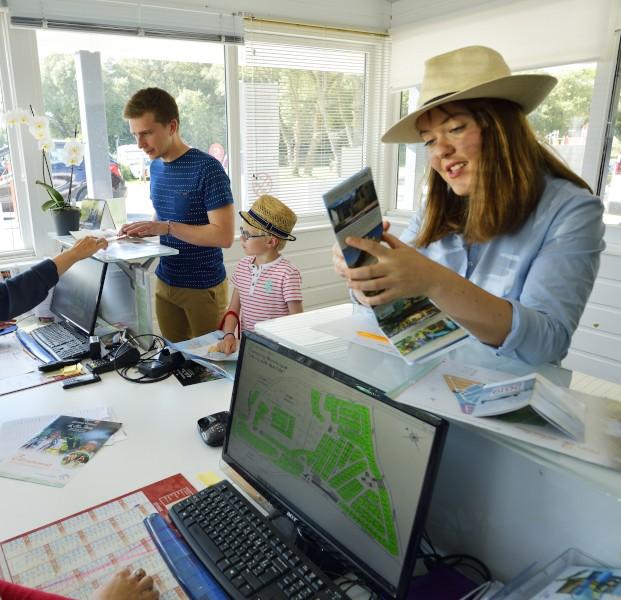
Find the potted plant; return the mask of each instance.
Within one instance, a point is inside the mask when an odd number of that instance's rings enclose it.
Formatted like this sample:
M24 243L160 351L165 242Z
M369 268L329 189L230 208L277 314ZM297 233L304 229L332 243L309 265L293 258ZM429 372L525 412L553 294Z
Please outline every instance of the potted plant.
M28 125L29 131L38 141L39 148L42 153L42 180L37 180L36 184L41 185L48 195L48 200L43 203L41 207L44 211L50 210L55 225L56 233L60 235L66 235L71 231L79 229L80 211L71 197L73 180L73 167L81 164L83 157L83 145L77 141L77 129L74 134L74 139L65 143L61 153L61 159L66 165L71 167L68 190L65 196L55 189L47 154L54 146L49 127L49 120L44 116L35 116L31 106L30 113L23 109L12 110L3 117L7 125L16 125L21 124Z

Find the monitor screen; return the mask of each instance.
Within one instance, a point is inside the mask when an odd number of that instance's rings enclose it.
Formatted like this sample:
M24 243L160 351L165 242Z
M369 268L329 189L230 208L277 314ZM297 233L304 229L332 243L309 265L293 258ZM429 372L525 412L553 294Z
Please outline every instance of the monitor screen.
M223 456L225 461L273 504L309 527L329 548L334 549L386 595L398 599L405 594L410 581L446 434L447 424L444 420L419 410L393 402L380 391L299 353L256 334L245 334L242 340L231 405L231 414Z
M87 258L76 263L60 277L54 289L50 310L57 316L70 322L88 335L92 335L95 325L102 285L106 271L106 264L92 258Z
M129 275L115 263L109 263L105 279L100 302L99 315L103 320L122 329L128 329L132 335L138 335L138 318L136 302L135 286Z

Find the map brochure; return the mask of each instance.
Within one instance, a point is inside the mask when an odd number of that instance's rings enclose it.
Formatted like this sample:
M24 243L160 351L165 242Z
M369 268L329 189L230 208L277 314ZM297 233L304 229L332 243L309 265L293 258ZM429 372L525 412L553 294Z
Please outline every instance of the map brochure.
M569 391L554 384L540 374L532 373L524 376L487 384L450 374L444 374L445 381L458 400L462 413L477 417L495 416L521 410L532 411L575 441L583 441L585 434L585 417L586 407L580 399L570 395Z
M22 445L17 451L0 461L0 476L58 487L63 487L84 465L88 463L113 434L121 428L122 423L61 415Z
M468 333L444 313L427 298L421 296L412 298L400 299L373 307L375 317L381 330L401 356L409 363L418 362L454 348L456 343L463 341L468 337ZM381 211L370 168L366 167L339 184L324 194L323 199L339 245L347 264L351 268L372 264L376 260L367 253L347 245L344 240L349 236L363 237L377 241L381 239L383 229Z

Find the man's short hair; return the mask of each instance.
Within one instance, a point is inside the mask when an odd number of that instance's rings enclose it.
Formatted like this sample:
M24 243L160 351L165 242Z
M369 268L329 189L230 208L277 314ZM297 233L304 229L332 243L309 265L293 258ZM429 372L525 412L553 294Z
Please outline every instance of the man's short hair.
M166 125L174 119L179 123L179 112L177 104L175 100L169 93L162 89L155 87L149 87L137 91L129 100L124 107L123 116L126 119L138 118L149 112L153 113L156 122Z

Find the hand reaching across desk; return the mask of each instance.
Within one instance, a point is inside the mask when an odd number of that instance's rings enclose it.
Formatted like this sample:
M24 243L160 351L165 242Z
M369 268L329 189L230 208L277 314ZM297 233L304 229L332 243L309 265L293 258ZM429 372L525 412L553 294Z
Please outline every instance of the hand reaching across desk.
M158 600L159 592L156 588L152 577L147 575L144 569L139 568L131 572L127 567L116 574L102 587L94 595L92 600ZM62 596L28 588L0 580L0 592L2 600L62 600Z

